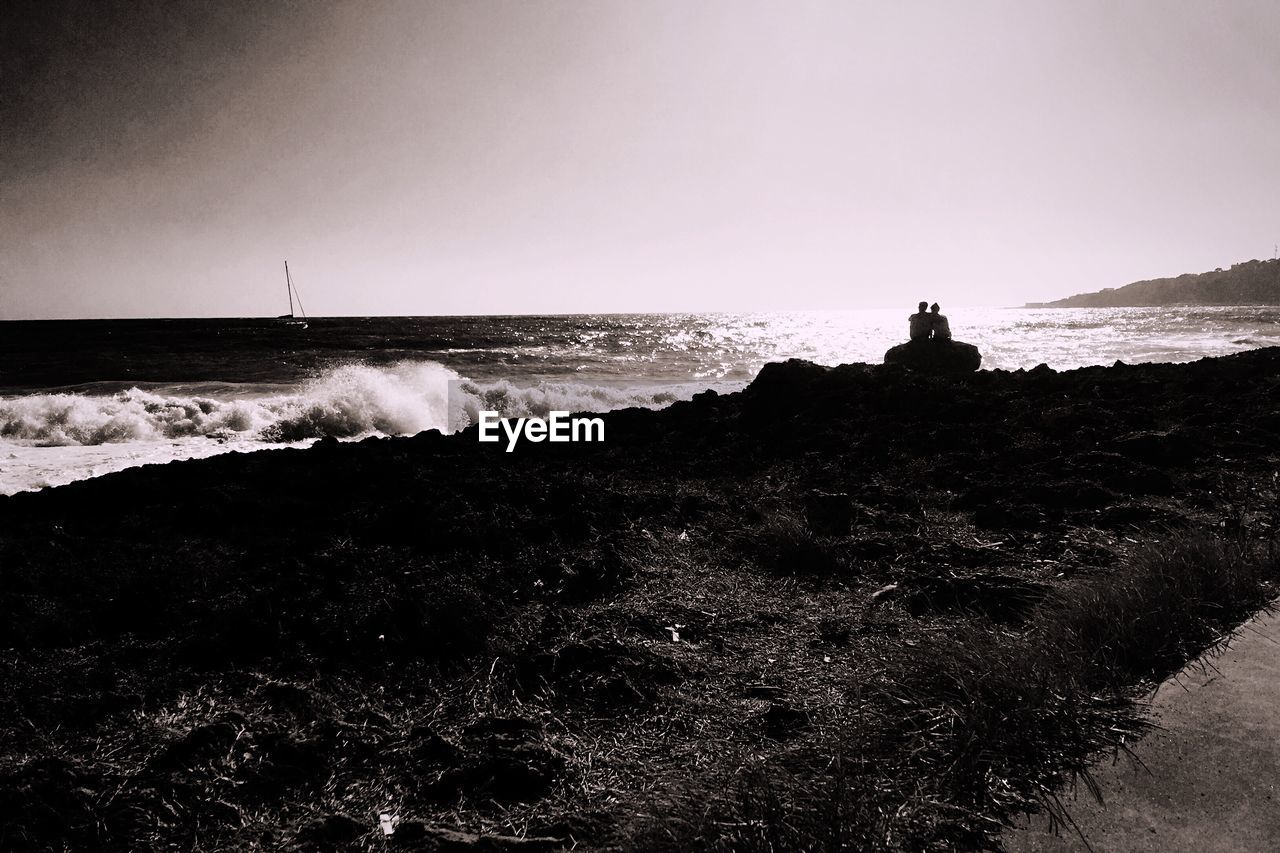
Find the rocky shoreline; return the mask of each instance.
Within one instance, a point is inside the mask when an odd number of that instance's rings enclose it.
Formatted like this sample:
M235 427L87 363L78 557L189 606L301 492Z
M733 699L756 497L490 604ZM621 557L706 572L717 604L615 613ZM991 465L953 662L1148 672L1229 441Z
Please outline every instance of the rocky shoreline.
M1280 447L1280 348L1193 363L923 376L898 366L771 364L739 395L704 394L661 411L610 412L603 444L522 444L511 454L468 431L222 457L134 469L0 503L0 808L18 817L0 833L5 849L282 849L813 849L845 842L868 850L996 846L1002 821L1038 802L1100 749L1144 726L1131 692L1174 669L1266 600L1276 579L1261 546L1272 537ZM1116 602L1179 616L1103 644L1100 668L1083 671L1052 651L1087 641L1081 619ZM1201 577L1166 607L1163 582L1137 587L1130 579L1168 577L1167 556L1185 551L1234 566L1230 588Z

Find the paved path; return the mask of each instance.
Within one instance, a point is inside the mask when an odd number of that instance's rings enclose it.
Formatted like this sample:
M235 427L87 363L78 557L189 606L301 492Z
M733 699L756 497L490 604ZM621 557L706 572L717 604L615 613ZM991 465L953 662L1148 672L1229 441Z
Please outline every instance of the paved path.
M1280 851L1280 614L1261 615L1245 625L1224 654L1210 661L1207 669L1190 668L1161 685L1151 705L1161 729L1146 736L1133 749L1145 768L1124 757L1094 769L1105 802L1100 807L1082 787L1073 800L1069 793L1063 801L1088 842L1087 847L1068 826L1058 838L1047 832L1045 816L1031 817L1023 828L1004 833L1005 849L1017 853L1062 853L1066 851L1196 851Z

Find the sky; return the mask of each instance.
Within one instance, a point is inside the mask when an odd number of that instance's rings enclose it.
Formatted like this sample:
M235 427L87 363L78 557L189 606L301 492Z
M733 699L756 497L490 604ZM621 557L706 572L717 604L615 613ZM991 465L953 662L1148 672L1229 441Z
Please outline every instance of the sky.
M273 316L287 310L283 263L286 258L310 314L331 315L842 309L907 305L1012 305L1273 256L1280 230L1280 8L1273 0L1083 2L650 0L383 2L9 0L0 12L0 318Z

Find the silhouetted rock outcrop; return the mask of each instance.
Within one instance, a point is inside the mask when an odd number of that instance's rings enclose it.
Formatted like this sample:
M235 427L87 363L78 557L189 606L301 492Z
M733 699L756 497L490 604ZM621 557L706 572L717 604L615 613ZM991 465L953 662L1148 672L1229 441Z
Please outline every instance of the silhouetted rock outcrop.
M698 849L697 832L721 832L702 846L734 847L740 811L706 813L745 754L759 755L764 779L807 809L844 777L829 776L831 750L873 749L882 759L885 808L907 808L899 849L976 848L1001 815L972 805L997 763L1013 791L1037 791L1065 749L1095 750L1116 717L1092 712L979 745L986 759L973 762L969 726L919 761L921 738L890 725L883 735L823 699L834 685L857 685L872 714L938 732L935 710L955 702L980 654L1000 651L998 692L972 695L983 719L1046 719L1075 704L999 705L1080 675L1042 647L1041 625L1076 626L1081 601L1108 601L1179 586L1216 614L1229 590L1184 547L1189 574L1134 583L1132 556L1155 540L1265 549L1280 446L1280 346L1188 363L931 373L892 365L769 363L743 393L703 393L659 411L636 408L605 413L607 442L522 443L513 450L476 440L479 429L244 453L134 468L39 492L0 497L0 710L0 773L5 849L189 849L194 831L210 849L556 850L576 839L584 849ZM1229 621L1126 650L1123 666L1162 674L1231 627ZM413 807L382 821L364 792L405 792ZM897 349L960 353L948 366L978 366L967 345L937 341ZM874 808L848 831L849 846L888 826ZM511 803L519 803L522 836L493 835ZM922 818L921 767L940 785ZM813 849L828 839L794 835L786 849ZM1109 678L1144 678L1137 669L1100 669ZM1039 655L1032 666L1008 666L1018 651Z
M959 341L935 339L926 339L907 342L893 347L887 351L884 359L886 364L898 364L918 371L934 373L965 373L975 371L981 366L981 355L976 346Z
M793 358L783 362L771 362L764 365L751 384L751 388L758 392L766 392L780 390L784 391L794 387L798 384L805 384L825 376L832 368L797 358Z

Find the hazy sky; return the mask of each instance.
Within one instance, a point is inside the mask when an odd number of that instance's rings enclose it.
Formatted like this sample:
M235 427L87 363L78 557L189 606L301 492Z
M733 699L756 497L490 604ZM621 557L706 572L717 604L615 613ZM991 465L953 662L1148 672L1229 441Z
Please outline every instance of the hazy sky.
M1274 0L1206 2L770 2L686 0L479 2L10 2L0 11L0 317L273 315L286 310L281 261L287 258L313 315L822 308L1017 303L1270 256L1280 231L1280 7Z

